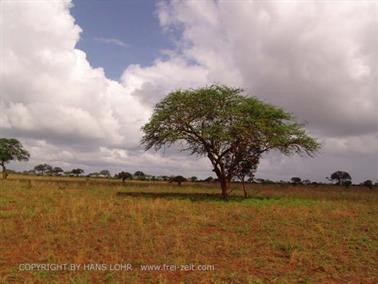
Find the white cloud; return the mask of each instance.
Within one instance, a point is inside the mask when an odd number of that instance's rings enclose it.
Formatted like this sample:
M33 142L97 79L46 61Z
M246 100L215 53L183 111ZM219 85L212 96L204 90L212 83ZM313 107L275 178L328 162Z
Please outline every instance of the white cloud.
M69 12L70 1L45 1L40 2L28 1L13 2L5 1L1 5L2 17L1 30L3 34L3 41L0 55L2 60L1 77L1 96L0 100L1 114L0 124L5 128L20 136L59 141L71 141L75 144L85 143L111 145L135 145L139 139L139 128L148 117L148 108L143 106L137 99L129 95L125 88L117 82L107 79L102 69L91 67L84 52L74 48L78 40L81 30L75 23Z
M174 1L160 7L160 18L164 27L176 26L182 29L181 42L186 42L180 53L208 70L208 80L240 85L252 94L284 107L295 113L300 119L310 122L312 127L328 135L351 135L377 131L377 38L377 15L376 4L372 2L353 3L349 1L337 3L333 1L312 2L242 1L235 2L219 1ZM361 111L358 116L352 114L352 109L358 107Z
M207 76L207 70L200 66L190 64L181 58L171 57L169 61L165 61L157 60L152 66L144 68L138 65L130 65L124 72L121 78L122 83L128 92L134 96L138 97L146 103L151 106L155 104L171 91L177 89L195 88L208 83Z
M243 87L248 93L283 107L296 115L299 121L308 123L308 129L323 142L323 150L315 160L302 158L284 158L286 172L297 171L297 176L307 171L313 177L319 177L311 168L322 172L321 165L333 158L324 169L331 171L339 165L334 161L343 162L338 167L345 167L346 162L360 167L354 174L362 179L362 172L376 175L378 163L371 163L372 159L378 161L377 137L378 129L378 76L377 69L378 61L377 52L378 48L377 29L378 19L376 3L369 1L356 2L312 1L282 1L163 1L158 6L158 12L163 30L176 37L177 48L169 53L170 58L164 62L158 61L151 67L141 68L129 67L124 74L123 85L128 86L132 80L136 87L132 93L143 98L145 102L153 104L169 91L183 85L187 87L208 84L216 82ZM278 175L281 170L277 166L267 167L261 166L259 174ZM268 156L265 164L272 165L272 156ZM199 70L189 75L188 70Z

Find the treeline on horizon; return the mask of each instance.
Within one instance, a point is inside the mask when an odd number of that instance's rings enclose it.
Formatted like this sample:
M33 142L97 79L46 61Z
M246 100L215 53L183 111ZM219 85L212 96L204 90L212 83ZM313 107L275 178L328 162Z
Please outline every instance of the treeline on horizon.
M195 176L185 177L181 175L153 175L147 174L140 170L135 171L133 174L127 171L122 171L116 174L112 175L110 171L106 169L92 172L86 174L84 170L80 168L74 168L71 170L66 171L62 168L49 165L48 163L36 165L33 169L24 171L8 170L8 173L42 176L69 177L81 177L104 178L120 179L123 181L129 180L150 181L159 181L176 182L181 185L184 182L199 182L216 183L220 181L212 176L202 179ZM352 177L348 172L342 171L336 171L326 178L329 182L324 182L312 181L308 179L303 179L299 177L291 177L290 180L281 180L277 181L269 179L251 177L244 182L248 183L269 184L281 184L304 185L336 185L348 187L352 185L362 185L371 188L374 186L378 186L378 179L374 182L369 179L358 184L352 183ZM242 182L235 178L232 182L237 183Z

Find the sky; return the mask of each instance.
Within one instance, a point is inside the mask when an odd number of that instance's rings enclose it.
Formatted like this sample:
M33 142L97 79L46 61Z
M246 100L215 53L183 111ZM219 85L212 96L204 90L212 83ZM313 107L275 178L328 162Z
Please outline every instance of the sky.
M132 172L139 170L155 175L179 175L205 177L212 175L210 162L203 158L193 157L178 151L177 147L160 152L144 151L140 144L142 133L140 129L148 120L156 103L173 90L199 87L217 83L243 88L246 95L255 96L292 112L299 122L306 123L306 130L321 142L322 148L315 157L286 157L276 151L263 156L256 177L277 180L288 180L294 176L321 182L335 170L345 170L351 174L354 182L378 178L378 1L131 1L46 0L22 1L1 0L0 5L0 137L13 137L19 139L32 156L29 162L11 162L10 168L24 170L44 162L67 169L81 167L87 172L109 169L114 173L123 170Z

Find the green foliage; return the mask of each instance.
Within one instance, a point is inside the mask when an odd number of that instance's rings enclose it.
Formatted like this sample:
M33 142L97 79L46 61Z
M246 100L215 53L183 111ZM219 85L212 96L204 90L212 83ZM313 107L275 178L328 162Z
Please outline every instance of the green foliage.
M13 139L1 138L0 141L0 160L2 163L6 163L12 161L12 160L23 161L28 161L30 156L30 154L24 149L22 145L17 139Z
M22 144L16 139L11 138L11 139L4 138L0 138L0 165L2 166L3 172L3 178L5 179L7 176L5 164L8 163L13 160L22 161L28 161L30 157L30 156L29 152L24 149Z
M192 154L200 156L208 156L221 183L223 196L227 196L228 183L242 172L253 172L262 154L273 149L278 150L286 155L297 154L307 154L311 156L319 149L320 144L306 133L301 124L297 123L292 115L279 108L255 98L241 95L242 89L215 85L198 89L180 90L171 93L155 106L154 112L149 122L142 127L144 135L141 141L147 151L152 148L158 150L166 146L170 146L176 142L180 144L183 151L188 151Z

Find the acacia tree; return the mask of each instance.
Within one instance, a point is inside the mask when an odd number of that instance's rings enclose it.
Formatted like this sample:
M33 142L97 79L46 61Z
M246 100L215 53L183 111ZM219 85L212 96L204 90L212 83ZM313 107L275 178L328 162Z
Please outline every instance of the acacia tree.
M245 186L245 178L248 177L251 181L254 179L255 173L257 169L260 157L259 156L259 155L254 158L254 159L249 158L251 159L242 160L238 165L236 171L236 175L240 180L242 182L242 186L244 194L244 197L247 198L248 196Z
M84 170L79 168L75 168L77 169L72 169L71 172L73 174L77 176L78 176L84 173Z
M190 181L193 182L195 182L199 179L195 176L191 176L193 177L190 177Z
M108 178L111 177L111 174L109 170L101 170L99 174L100 174Z
M373 185L373 184L372 180L366 180L361 184L369 188L370 189L372 189Z
M117 178L122 179L122 182L125 182L126 179L128 179L132 180L133 178L132 174L131 173L122 171L122 172L119 173L114 176Z
M191 154L208 157L220 182L222 195L225 199L229 193L231 180L238 174L240 164L247 160L254 161L264 153L275 149L287 155L295 153L313 155L320 146L316 140L307 135L301 124L295 122L294 117L280 108L264 102L254 97L243 96L241 89L224 86L213 85L205 88L175 91L171 93L155 106L154 112L148 123L142 127L144 135L141 141L146 150L153 148L157 150L165 146L170 146L177 142L181 145L183 151L189 151Z
M302 183L302 181L300 177L293 177L292 176L291 181L293 185L297 185Z
M29 152L24 149L22 144L16 139L14 139L0 138L0 164L2 168L2 173L3 179L7 179L7 171L5 165L11 161L13 160L22 161L28 161L30 156Z
M169 183L176 182L177 182L178 185L181 186L182 182L186 182L187 180L186 178L180 175L179 176L175 176L170 179L169 182Z
M53 174L58 176L62 174L64 171L61 167L53 167L51 171Z
M38 174L44 175L46 173L52 173L53 167L49 165L45 163L46 164L41 164L37 165L34 167L34 171Z
M332 174L329 179L329 180L336 181L337 186L338 185L341 185L346 182L349 181L351 182L351 178L352 179L349 173L344 171L337 171L333 173Z

